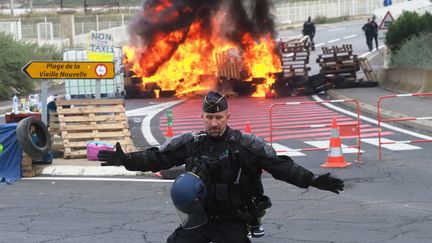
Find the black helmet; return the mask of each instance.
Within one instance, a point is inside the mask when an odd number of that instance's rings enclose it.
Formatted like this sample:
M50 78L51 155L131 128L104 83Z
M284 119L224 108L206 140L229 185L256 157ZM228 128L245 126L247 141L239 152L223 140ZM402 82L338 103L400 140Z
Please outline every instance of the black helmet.
M207 191L204 182L196 175L190 172L186 172L176 178L171 188L171 198L182 226L186 229L192 229L201 226L207 222L207 216L205 212L203 207L203 203L207 196Z

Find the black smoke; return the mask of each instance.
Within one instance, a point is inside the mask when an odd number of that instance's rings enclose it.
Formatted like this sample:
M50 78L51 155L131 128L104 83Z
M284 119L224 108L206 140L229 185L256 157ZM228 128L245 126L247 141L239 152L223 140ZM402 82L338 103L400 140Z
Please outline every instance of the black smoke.
M273 38L275 35L275 25L271 12L272 0L148 0L143 3L143 9L135 17L128 29L131 36L131 44L139 48L151 50L158 40L157 36L170 33L174 31L181 32L181 37L175 40L171 40L166 43L170 46L170 50L161 58L148 67L147 73L149 77L156 72L159 66L170 59L177 49L187 38L191 25L198 20L203 27L203 37L209 38L213 35L212 20L221 9L227 14L221 23L220 30L221 38L224 38L236 44L239 49L246 49L245 43L242 43L242 37L247 33L257 40L259 37L270 34ZM138 59L144 59L148 53L145 50Z

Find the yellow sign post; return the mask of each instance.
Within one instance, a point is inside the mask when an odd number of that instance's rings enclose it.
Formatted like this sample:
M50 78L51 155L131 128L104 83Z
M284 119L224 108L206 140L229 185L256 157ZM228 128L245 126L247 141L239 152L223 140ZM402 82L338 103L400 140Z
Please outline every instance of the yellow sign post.
M22 71L28 76L33 79L112 79L115 77L114 62L79 62L57 61L31 61L23 67Z

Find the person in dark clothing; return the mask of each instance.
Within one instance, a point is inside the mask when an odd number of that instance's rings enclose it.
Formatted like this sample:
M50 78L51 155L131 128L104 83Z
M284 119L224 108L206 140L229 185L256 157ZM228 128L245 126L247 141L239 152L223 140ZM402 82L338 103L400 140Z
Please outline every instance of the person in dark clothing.
M125 154L118 142L116 146L116 151L100 151L98 155L99 160L104 162L101 166L125 166L126 170L137 171L158 171L185 164L186 171L198 176L204 183L208 193L203 203L203 208L209 220L203 224L192 228L186 228L181 225L168 238L167 242L184 243L206 243L210 242L219 243L229 242L234 243L251 242L247 236L251 222L255 219L259 219L265 209L269 207L269 200L264 196L260 177L263 169L271 174L275 179L284 181L301 188L315 187L321 190L327 190L338 194L344 187L343 180L333 177L328 173L316 176L310 171L297 164L289 156L278 156L273 148L263 139L252 134L247 134L229 127L227 123L230 116L226 96L211 91L204 97L201 116L205 127L205 131L199 132L187 132L167 140L160 148L153 147L143 151Z
M366 37L366 41L369 51L372 51L373 47L372 41L373 39L374 33L375 31L373 26L369 18L368 17L367 23L363 25L362 29L364 32Z
M302 32L305 37L305 35L309 36L309 37L311 44L312 50L315 50L314 39L316 29L315 28L315 24L311 21L311 17L308 17L308 19L305 23L304 21Z
M371 22L371 24L373 28L373 39L375 43L376 48L378 51L378 31L379 27L377 23L375 22L376 18L377 17L373 16ZM372 46L373 48L373 44L372 42Z

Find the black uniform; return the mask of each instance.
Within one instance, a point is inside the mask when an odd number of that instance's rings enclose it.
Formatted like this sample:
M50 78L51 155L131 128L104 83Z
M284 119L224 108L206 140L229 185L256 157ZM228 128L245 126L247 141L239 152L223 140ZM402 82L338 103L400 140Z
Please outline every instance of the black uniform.
M124 163L126 169L134 171L151 171L155 172L176 166L186 164L186 169L199 175L204 180L209 192L208 197L204 206L210 222L193 230L187 230L180 227L170 236L168 242L248 242L247 235L248 231L246 222L250 219L249 211L251 199L259 188L252 188L257 184L253 182L255 176L260 174L262 169L266 170L276 179L285 181L302 188L306 188L312 184L314 177L313 173L296 164L288 156L278 157L272 147L267 144L262 138L249 134L243 134L239 131L228 128L220 138L214 138L207 136L205 132L199 133L185 133L174 137L159 148L154 148L141 152L131 153Z
M377 23L376 23L374 19L371 22L371 24L373 28L373 39L375 43L376 48L378 51L378 31L379 27Z
M364 32L366 37L366 41L369 51L372 51L373 46L372 42L373 38L375 32L374 27L371 22L369 22L364 25L363 25L362 29Z
M198 175L205 185L207 192L203 207L208 219L207 223L192 229L187 229L180 227L168 238L168 242L186 243L205 243L209 242L218 243L237 243L250 242L247 237L248 231L248 225L261 216L262 210L269 206L269 201L263 194L263 190L260 178L262 170L269 172L275 179L282 180L302 188L312 186L337 193L343 189L343 180L331 177L329 173L315 177L313 173L296 164L287 156L277 156L275 150L262 139L251 134L244 134L227 126L225 132L219 137L209 137L206 132L195 133L189 132L174 137L163 144L160 148L154 147L144 151L127 154L123 153L120 143L116 143L116 151L100 151L98 155L99 160L107 162L101 165L124 165L126 169L134 171L151 171L156 172L185 164L186 170ZM225 96L210 91L203 101L203 112L210 113L216 113L226 110L228 106Z
M309 18L308 21L304 22L302 31L303 35L308 35L311 43L311 46L312 50L315 50L314 39L313 41L315 34L316 30L315 25Z

